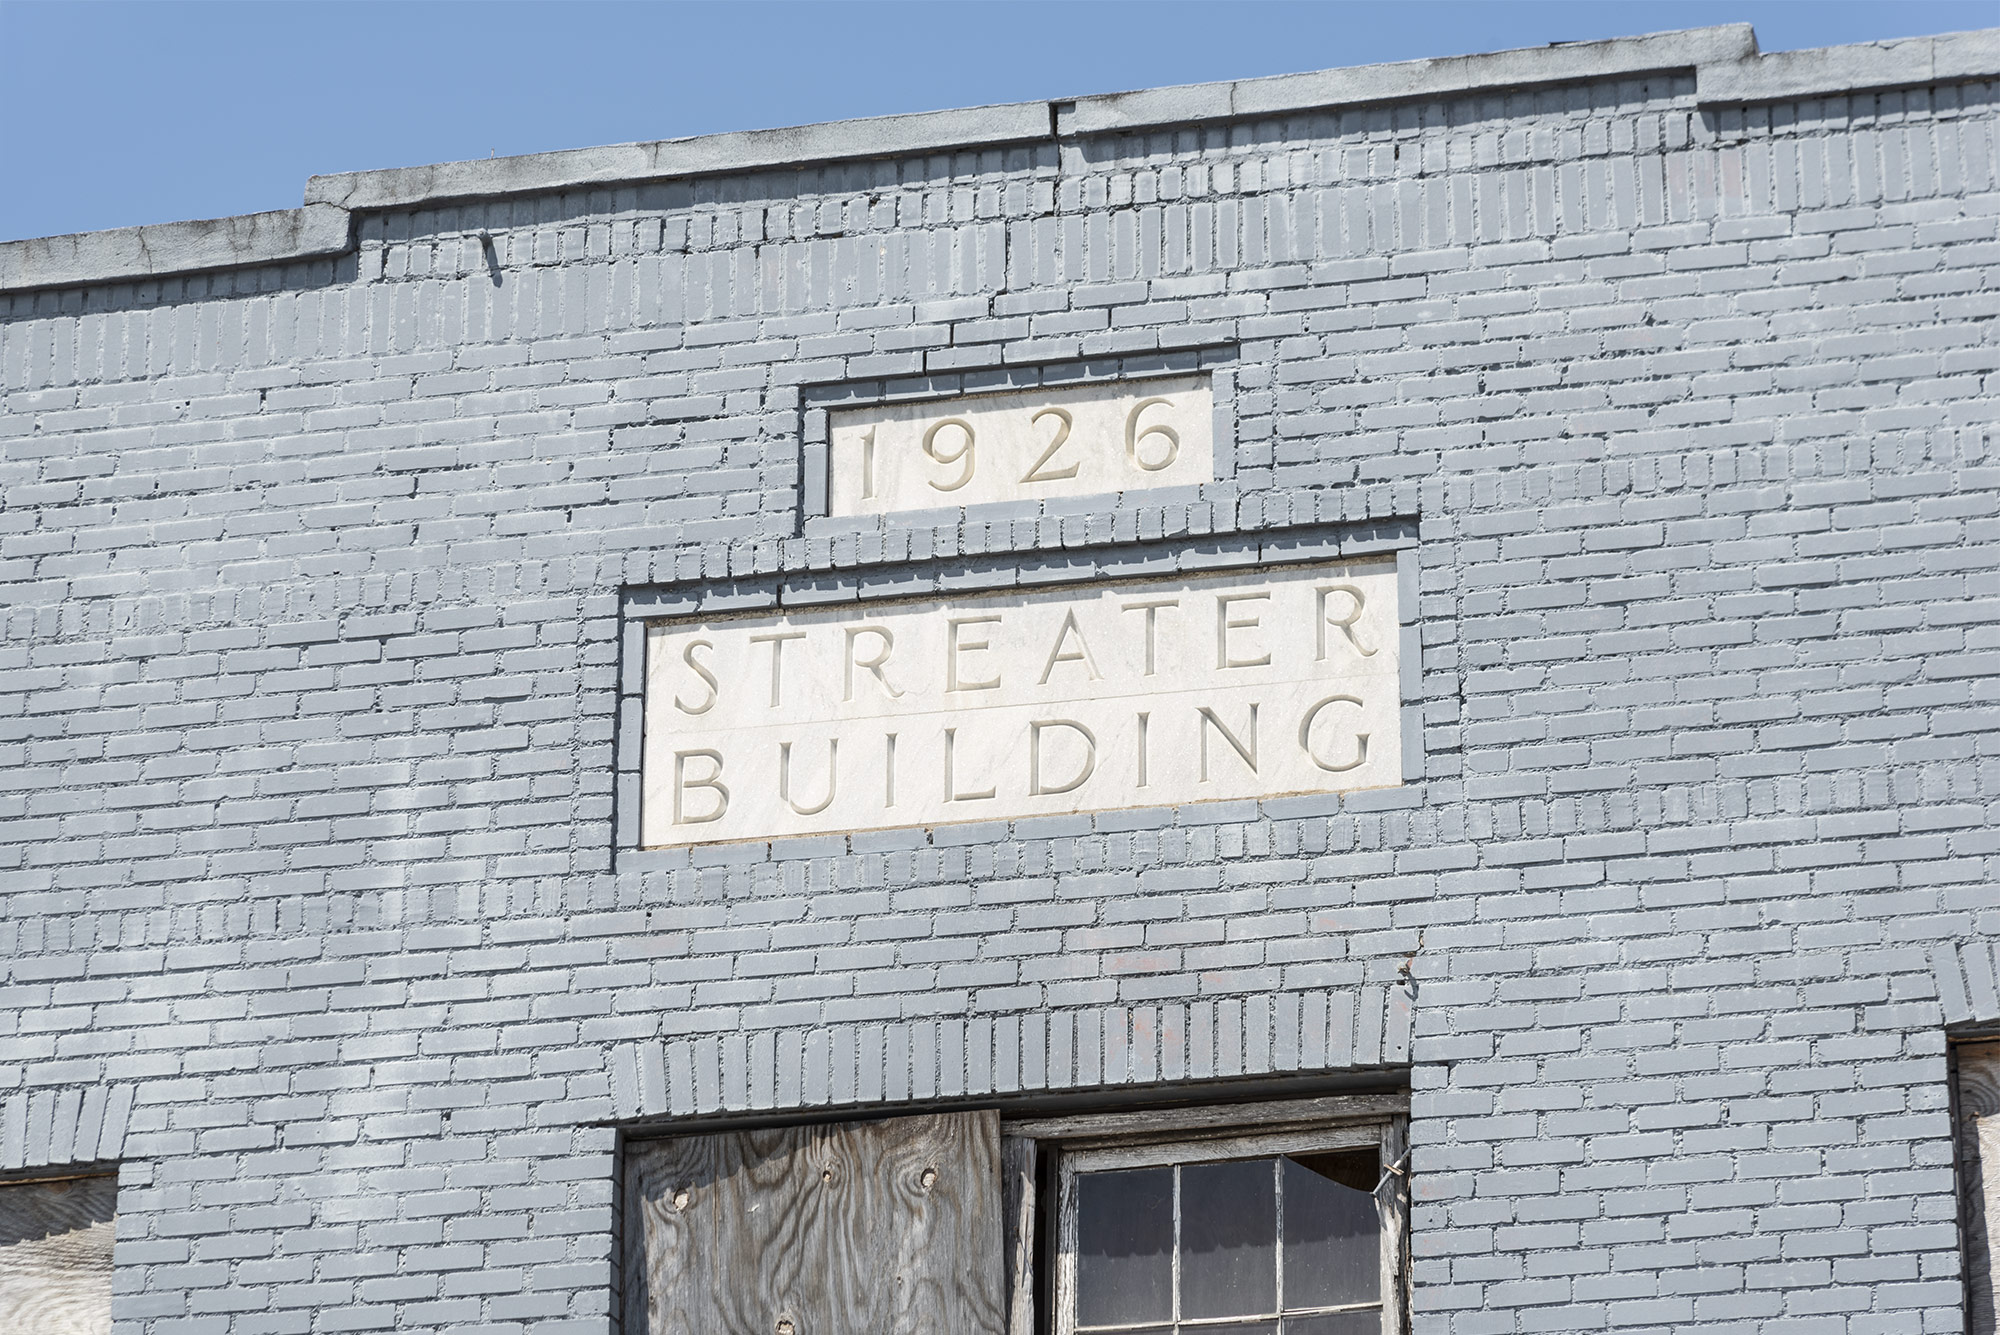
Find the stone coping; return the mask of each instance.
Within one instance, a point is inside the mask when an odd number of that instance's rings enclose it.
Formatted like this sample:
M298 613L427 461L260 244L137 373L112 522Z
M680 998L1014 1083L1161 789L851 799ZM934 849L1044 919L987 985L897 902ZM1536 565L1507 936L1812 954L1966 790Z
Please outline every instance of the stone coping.
M1074 136L1221 121L1692 69L1700 105L1730 105L2000 76L2000 28L1761 55L1749 24L1732 24L1642 36L1056 100L839 121L803 126L311 177L300 209L0 242L0 293L147 278L342 255L354 248L353 214L502 196L1059 140Z

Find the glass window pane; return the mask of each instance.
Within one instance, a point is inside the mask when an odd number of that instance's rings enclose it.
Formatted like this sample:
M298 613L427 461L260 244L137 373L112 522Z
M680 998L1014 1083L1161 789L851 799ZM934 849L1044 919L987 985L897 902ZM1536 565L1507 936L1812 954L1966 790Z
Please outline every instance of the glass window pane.
M1381 1335L1382 1315L1379 1307L1357 1310L1308 1316L1288 1316L1283 1321L1283 1335Z
M1278 1335L1278 1324L1271 1321L1240 1323L1233 1322L1221 1325L1184 1326L1180 1328L1181 1335Z
M1276 1200L1273 1159L1183 1166L1181 1188L1181 1315L1183 1319L1268 1313L1276 1308Z
M1285 1302L1287 1310L1380 1301L1380 1226L1376 1202L1370 1191L1378 1175L1378 1155L1372 1151L1291 1156L1283 1159Z
M1081 1174L1077 1177L1077 1324L1084 1326L1162 1321L1171 1318L1172 1168L1156 1168Z

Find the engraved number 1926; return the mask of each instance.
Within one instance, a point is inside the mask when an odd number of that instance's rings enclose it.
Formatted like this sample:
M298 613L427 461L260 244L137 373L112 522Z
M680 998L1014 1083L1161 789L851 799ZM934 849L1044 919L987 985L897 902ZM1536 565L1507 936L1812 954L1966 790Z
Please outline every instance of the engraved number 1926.
M974 480L977 467L977 437L974 425L963 417L935 419L926 429L919 445L925 457L948 472L927 481L936 492L956 492ZM1178 430L1161 420L1141 421L1148 409L1173 407L1171 400L1156 396L1141 399L1128 411L1124 425L1124 450L1132 465L1143 472L1158 472L1169 467L1177 460L1181 442ZM1075 424L1071 411L1050 405L1035 412L1030 420L1037 426L1045 419L1055 419L1054 435L1019 479L1022 484L1049 483L1078 477L1080 463L1059 464L1057 457L1069 441ZM872 429L863 442L864 496L873 496L874 434Z

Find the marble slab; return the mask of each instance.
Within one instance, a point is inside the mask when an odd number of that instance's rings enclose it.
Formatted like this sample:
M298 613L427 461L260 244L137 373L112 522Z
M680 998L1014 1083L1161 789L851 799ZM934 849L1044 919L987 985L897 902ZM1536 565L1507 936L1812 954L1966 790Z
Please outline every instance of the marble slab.
M1200 484L1215 479L1212 393L1207 375L1096 384L839 410L829 416L828 513L835 517L1025 500L1041 500Z
M647 644L642 843L658 847L1390 786L1401 782L1396 584L1392 561L1278 566L1214 574L649 623Z

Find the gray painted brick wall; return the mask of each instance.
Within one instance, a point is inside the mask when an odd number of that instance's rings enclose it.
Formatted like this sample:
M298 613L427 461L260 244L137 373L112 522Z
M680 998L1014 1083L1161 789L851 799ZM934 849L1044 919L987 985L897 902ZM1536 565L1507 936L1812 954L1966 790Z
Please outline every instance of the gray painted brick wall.
M2000 87L1986 81L1740 107L1698 108L1691 76L1665 75L1037 144L363 213L352 254L273 267L0 296L0 1166L119 1158L118 1335L394 1330L608 1332L616 1121L692 1111L853 1105L1309 1071L1411 1083L1417 1330L1432 1335L1607 1329L1861 1335L1961 1328L1944 1025L2000 1016L1993 999L2000 598ZM996 581L1086 577L1143 549L1202 563L1308 532L1414 557L1424 778L1392 791L657 853L620 847L616 808L622 628L633 598L909 593L976 567ZM1167 369L1207 349L1231 368L1234 472L1202 489L1084 504L835 522L800 508L805 416L824 403Z

